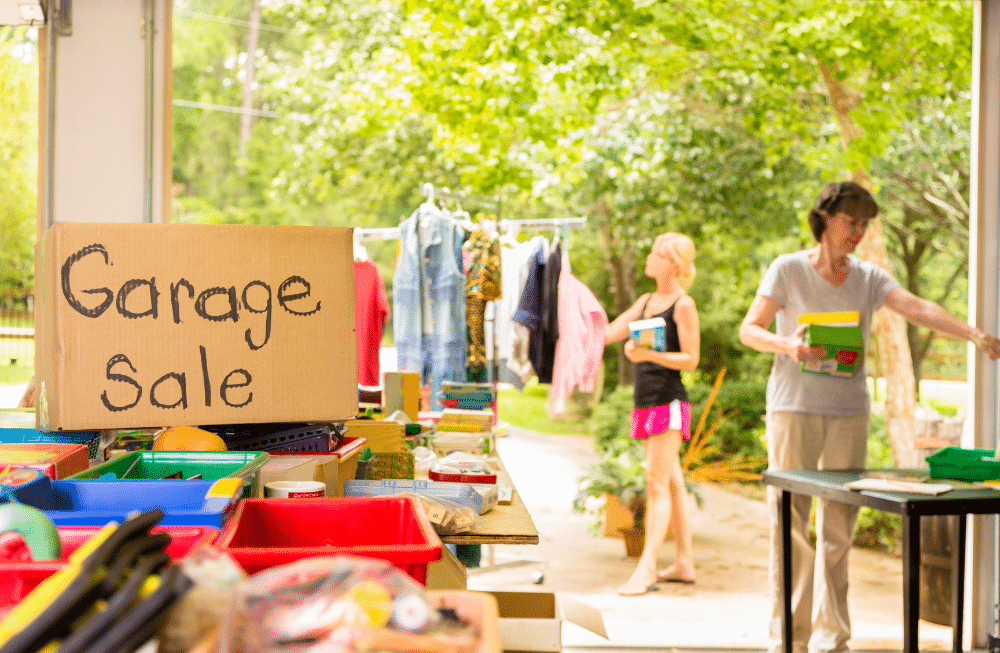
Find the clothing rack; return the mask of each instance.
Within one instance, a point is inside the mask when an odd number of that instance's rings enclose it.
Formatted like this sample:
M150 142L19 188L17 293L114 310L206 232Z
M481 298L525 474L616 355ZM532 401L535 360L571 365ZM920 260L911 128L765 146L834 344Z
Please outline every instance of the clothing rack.
M398 240L400 237L400 231L399 227L383 227L381 228L355 228L353 232L355 241L374 240Z
M497 226L499 231L522 230L541 230L551 228L577 229L586 227L587 221L587 217L568 217L566 218L547 218L505 219L500 221Z
M464 203L475 207L492 211L496 214L499 220L500 214L501 203L498 198L496 200L482 196L476 195L471 195L459 192L454 192L445 187L436 190L432 183L426 182L421 187L421 194L431 202L436 198L449 199L458 202L460 205Z

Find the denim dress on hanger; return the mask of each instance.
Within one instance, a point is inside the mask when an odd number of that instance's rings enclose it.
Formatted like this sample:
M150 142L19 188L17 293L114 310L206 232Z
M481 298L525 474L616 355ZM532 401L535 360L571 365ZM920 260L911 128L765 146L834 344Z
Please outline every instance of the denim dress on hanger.
M465 289L466 278L456 262L455 224L452 217L426 202L400 224L400 249L399 260L393 278L393 331L400 371L420 371L422 385L431 384L431 409L441 410L440 395L441 380L464 381L466 352Z

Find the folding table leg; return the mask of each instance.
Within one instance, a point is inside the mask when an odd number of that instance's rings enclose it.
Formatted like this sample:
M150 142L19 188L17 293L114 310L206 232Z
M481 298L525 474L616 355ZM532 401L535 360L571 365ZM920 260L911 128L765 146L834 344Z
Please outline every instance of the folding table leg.
M920 516L903 515L902 522L903 600L903 623L904 627L903 640L903 653L918 653L919 599L920 547Z
M781 544L780 559L782 563L782 585L780 592L783 605L782 616L782 636L783 653L792 653L793 645L792 589L792 559L793 555L791 539L791 492L781 490L779 497L779 525L781 532Z
M967 524L967 515L960 514L954 516L956 524L953 545L954 556L952 562L952 602L951 609L953 617L953 653L962 653L963 645L964 597L965 562L965 552Z

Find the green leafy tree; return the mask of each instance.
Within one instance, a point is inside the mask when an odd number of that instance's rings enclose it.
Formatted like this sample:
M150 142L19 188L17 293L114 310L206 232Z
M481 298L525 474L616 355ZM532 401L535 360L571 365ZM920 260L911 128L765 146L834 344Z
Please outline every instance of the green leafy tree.
M33 247L36 232L37 126L38 69L31 37L23 28L0 27L0 160L0 241L0 306L20 305L32 293L34 280L33 265Z
M391 225L418 204L417 190L423 182L501 198L506 217L587 214L595 234L580 247L601 254L575 263L573 271L597 285L614 316L644 288L639 258L660 229L687 231L701 252L699 277L691 291L704 312L706 366L729 366L733 377L762 375L767 365L735 344L735 327L752 297L760 271L777 253L809 244L804 212L820 184L847 174L867 174L884 205L896 207L885 189L899 180L889 174L904 168L906 130L920 123L945 145L944 125L921 123L932 103L966 102L970 66L971 9L967 2L708 0L671 2L592 0L487 2L450 0L354 2L272 0L263 4L263 22L292 30L269 38L262 30L256 69L258 106L281 117L259 120L253 129L244 178L220 175L231 196L192 194L220 219L298 220L308 223ZM242 37L233 33L193 57L192 80L204 69L218 74L207 96L239 104ZM875 241L874 255L908 252L890 226L887 247ZM929 283L925 257L910 259L920 283ZM214 5L235 15L248 8L217 0ZM923 218L918 233L935 234ZM257 198L247 208L232 198ZM909 223L888 215L886 225ZM199 158L178 156L186 167ZM235 148L235 127L226 138Z

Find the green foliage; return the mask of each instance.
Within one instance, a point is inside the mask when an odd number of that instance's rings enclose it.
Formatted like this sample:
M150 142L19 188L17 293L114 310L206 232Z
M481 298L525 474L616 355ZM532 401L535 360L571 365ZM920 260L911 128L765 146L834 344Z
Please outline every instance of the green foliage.
M646 461L641 447L629 447L616 454L608 452L596 463L589 468L585 477L580 480L581 485L573 500L573 509L579 511L587 511L588 499L599 499L609 495L617 497L621 505L629 509L632 514L634 527L642 527L645 508L646 486Z
M0 386L11 385L16 385L28 382L32 377L34 373L34 365L9 365L5 364L0 366Z
M721 456L726 457L745 458L766 456L766 449L764 439L764 416L766 408L765 393L767 381L730 381L720 386L717 398L718 404L734 414L721 425L713 435L712 441L719 449ZM693 406L702 406L712 391L712 387L700 381L688 387L689 398Z
M924 401L936 412L943 417L953 418L958 414L958 410L962 407L962 404L956 404L938 399L933 398L929 398Z
M637 445L629 433L630 417L634 402L633 395L633 388L629 386L618 386L600 402L593 412L590 419L590 432L594 439L596 451L602 454L609 452L616 454Z
M498 394L498 412L502 420L518 427L544 433L571 435L583 435L587 433L588 421L573 421L550 418L547 406L547 398L548 386L539 384L533 380L520 391L513 389L501 389Z
M863 506L859 512L854 538L854 545L891 553L898 553L900 549L900 538L902 527L901 516L885 511L879 511ZM867 468L891 468L895 466L891 449L889 445L883 410L876 409L871 412L870 425L870 434L867 450Z
M589 499L599 499L607 495L615 496L632 514L635 527L642 527L645 507L646 479L646 461L644 448L641 442L630 436L630 417L633 404L632 386L618 386L597 405L590 418L590 429L600 460L588 469L585 477L581 479L578 491L573 500L573 508L578 511L587 511Z
M16 305L23 306L23 300L32 293L34 278L33 254L36 226L37 148L37 90L38 70L37 60L31 55L33 48L32 34L23 29L0 25L0 131L0 245L0 307Z
M650 285L641 262L655 236L664 230L683 231L696 239L698 273L690 292L701 314L703 379L726 367L731 382L764 382L772 359L739 345L736 329L754 295L762 270L776 255L811 244L804 213L820 185L858 168L870 169L883 207L888 243L904 285L963 311L966 235L952 210L937 215L928 196L960 210L967 201L972 7L970 2L701 0L682 3L520 0L515 2L271 0L265 4L253 106L265 113L256 118L246 156L237 161L237 114L179 106L175 108L175 180L181 190L178 221L394 226L423 200L416 191L423 182L501 199L503 218L587 215L589 228L572 239L573 273L595 291L613 319ZM175 98L228 107L240 106L248 3L231 0L186 0L175 4ZM850 90L851 116L861 131L845 151L823 70ZM925 331L910 331L916 365L924 345L935 346ZM749 451L760 427L752 426L737 450ZM607 383L615 384L617 360L607 356ZM383 270L392 269L392 252L378 260Z

